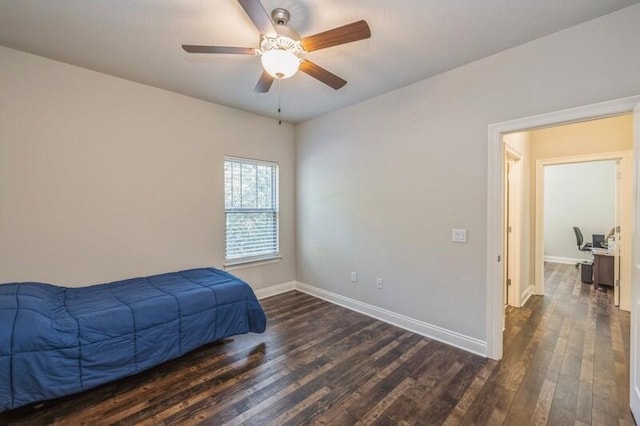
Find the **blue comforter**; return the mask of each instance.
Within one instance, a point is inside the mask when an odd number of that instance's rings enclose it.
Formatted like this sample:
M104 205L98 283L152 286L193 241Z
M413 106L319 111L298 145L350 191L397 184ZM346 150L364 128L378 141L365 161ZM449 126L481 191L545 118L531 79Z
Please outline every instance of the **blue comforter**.
M30 403L79 392L140 371L179 356L200 346L232 335L265 331L266 317L252 290L247 284L230 274L213 268L201 268L78 288L66 288L40 283L13 283L0 285L0 412Z

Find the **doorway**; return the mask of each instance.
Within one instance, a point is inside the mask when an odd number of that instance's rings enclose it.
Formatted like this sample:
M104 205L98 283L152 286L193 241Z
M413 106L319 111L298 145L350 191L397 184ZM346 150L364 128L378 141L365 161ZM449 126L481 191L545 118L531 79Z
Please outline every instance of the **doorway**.
M546 190L548 186L545 178L553 168L564 167L566 172L573 168L591 174L583 177L581 183L585 186L575 195L580 200L566 203L555 201L554 208L574 206L581 206L578 210L569 212L569 222L565 216L562 232L566 232L564 244L574 236L569 227L583 225L584 241L591 241L593 234L599 234L606 238L612 228L614 243L611 250L607 250L606 255L614 255L612 278L607 280L607 284L612 286L614 304L627 312L631 310L631 274L632 270L631 257L631 237L633 230L631 207L633 196L632 188L633 182L632 151L620 151L537 160L536 165L535 248L535 294L545 294L545 261L574 264L589 259L588 255L582 259L569 256L571 252L578 253L577 241L573 240L573 247L556 248L566 256L559 255L548 246L561 246L556 235L547 233L556 232L551 230L545 216L548 211ZM611 179L606 184L606 194L604 188L597 188L606 182L594 181L597 174L597 179ZM606 251L597 246L595 251L601 252L596 256L604 256ZM608 178L601 173L612 174ZM570 197L566 192L563 197Z
M631 185L631 193L636 194L640 184L640 152L640 95L627 98L596 104L495 124L489 126L488 154L487 227L487 356L493 359L500 360L503 354L504 309L503 304L503 268L501 262L503 258L504 227L503 204L504 191L503 180L504 171L503 138L508 133L542 128L557 125L575 123L632 113L633 129L633 161L627 169L635 177ZM630 228L629 236L635 247L635 256L630 273L632 278L629 290L633 298L630 322L629 366L630 370L629 393L628 405L636 418L640 418L640 254L640 232ZM629 214L637 220L640 214L640 199L633 197L628 207ZM630 240L627 246L631 247Z
M502 358L503 350L504 306L504 271L503 267L504 241L504 181L504 154L503 139L506 134L558 125L575 123L632 113L640 101L640 95L627 98L560 111L489 125L488 156L488 181L487 243L487 357L498 360ZM631 216L635 214L636 206L633 201L629 207ZM632 164L629 168L632 174L636 165ZM535 271L532 275L535 285L540 281L535 281ZM634 280L634 287L639 285Z

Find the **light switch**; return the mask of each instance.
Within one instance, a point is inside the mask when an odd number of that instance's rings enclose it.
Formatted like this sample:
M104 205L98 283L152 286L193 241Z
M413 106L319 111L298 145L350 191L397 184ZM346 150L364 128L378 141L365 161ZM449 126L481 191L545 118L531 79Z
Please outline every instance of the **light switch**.
M454 229L456 228L452 229L452 241L457 242L466 243L467 241L467 233L466 229Z

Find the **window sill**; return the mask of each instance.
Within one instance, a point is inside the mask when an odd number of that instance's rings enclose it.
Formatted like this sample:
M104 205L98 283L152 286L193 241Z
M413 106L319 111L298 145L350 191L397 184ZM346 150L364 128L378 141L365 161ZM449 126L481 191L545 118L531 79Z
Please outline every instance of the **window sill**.
M232 270L241 269L257 266L280 262L283 256L278 255L274 256L256 259L246 260L241 260L229 262L223 264L223 269L228 271Z

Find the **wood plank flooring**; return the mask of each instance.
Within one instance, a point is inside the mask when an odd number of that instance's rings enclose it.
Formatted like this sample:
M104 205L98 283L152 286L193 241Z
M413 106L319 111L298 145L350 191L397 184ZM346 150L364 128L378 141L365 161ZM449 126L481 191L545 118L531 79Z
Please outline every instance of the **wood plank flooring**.
M269 322L266 334L239 336L203 347L181 358L134 376L76 395L0 414L0 424L119 424L123 425L194 424L264 425L269 424L394 424L432 424L579 425L634 424L628 408L629 314L613 307L611 292L599 292L580 282L578 271L571 265L546 264L546 296L534 296L523 309L508 309L505 334L505 356L501 362L484 359L295 291L262 300Z

